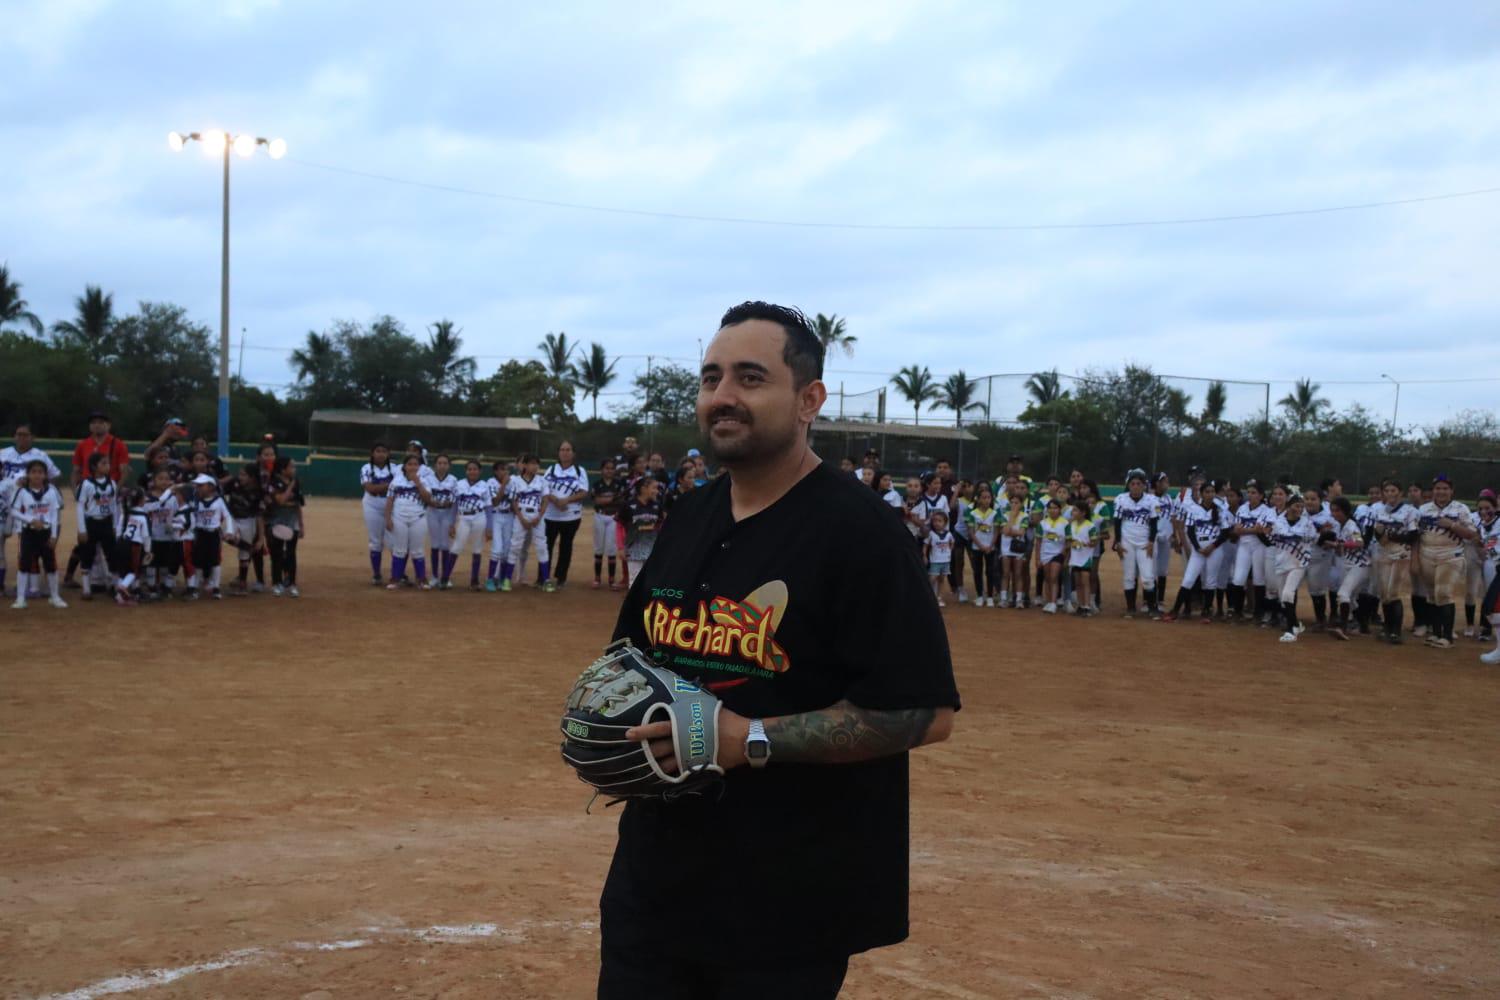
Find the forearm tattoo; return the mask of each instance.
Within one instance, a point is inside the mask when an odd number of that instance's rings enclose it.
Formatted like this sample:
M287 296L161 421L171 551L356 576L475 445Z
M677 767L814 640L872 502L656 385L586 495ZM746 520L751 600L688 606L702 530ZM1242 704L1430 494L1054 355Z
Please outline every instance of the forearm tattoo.
M936 710L931 708L890 711L865 710L843 700L827 709L765 720L765 728L775 762L853 763L897 754L921 745L936 715Z

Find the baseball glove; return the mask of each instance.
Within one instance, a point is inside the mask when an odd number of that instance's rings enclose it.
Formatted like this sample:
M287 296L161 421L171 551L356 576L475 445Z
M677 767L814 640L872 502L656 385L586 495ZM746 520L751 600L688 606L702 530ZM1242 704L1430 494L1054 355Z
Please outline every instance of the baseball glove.
M671 799L721 790L724 770L717 762L717 727L720 702L714 695L667 669L652 665L627 639L607 645L604 655L583 672L571 691L561 723L561 755L583 781L614 802L632 798ZM625 733L633 726L669 721L678 773L669 775L661 768L647 741L625 739Z

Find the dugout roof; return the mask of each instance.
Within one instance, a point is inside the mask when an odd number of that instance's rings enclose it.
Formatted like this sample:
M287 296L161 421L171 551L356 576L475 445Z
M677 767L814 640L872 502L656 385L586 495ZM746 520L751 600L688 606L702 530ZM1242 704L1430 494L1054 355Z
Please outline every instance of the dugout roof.
M340 423L402 428L421 427L515 431L539 431L541 426L530 417L482 417L421 414L385 413L359 410L337 409L317 409L311 414L310 423Z
M913 438L935 440L978 441L977 437L966 429L939 425L914 425L897 423L851 420L827 420L819 419L813 423L811 430L813 434L833 433L840 434Z

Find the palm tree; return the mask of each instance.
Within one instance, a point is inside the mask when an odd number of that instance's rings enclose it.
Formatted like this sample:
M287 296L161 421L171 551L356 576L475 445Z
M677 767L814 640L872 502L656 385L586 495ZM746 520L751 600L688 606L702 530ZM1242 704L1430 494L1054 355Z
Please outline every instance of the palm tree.
M475 359L460 355L462 345L461 330L456 330L452 320L442 319L429 326L429 341L426 349L430 374L439 392L445 395L458 395L474 379L477 368Z
M953 410L957 415L957 424L961 428L965 412L977 410L987 413L987 405L974 399L977 388L977 380L968 379L963 371L950 375L939 387L931 409L935 409L939 406Z
M1067 396L1068 392L1061 388L1061 380L1058 370L1054 368L1050 371L1033 374L1025 384L1025 388L1036 406L1043 406Z
M846 320L840 317L818 313L813 320L813 328L825 350L825 354L835 348L842 348L846 355L852 356L857 337L846 332Z
M12 323L23 324L30 326L35 335L40 336L44 333L44 327L39 317L28 309L28 304L21 296L21 284L10 280L7 264L0 264L0 329Z
M292 351L290 356L291 362L297 373L297 380L317 384L335 369L337 361L337 347L333 337L309 331L306 336L305 346Z
M1212 381L1206 390L1205 403L1199 422L1203 428L1211 431L1215 430L1222 424L1227 401L1227 387L1223 381Z
M52 329L54 337L64 343L82 348L93 363L100 364L114 353L111 338L114 325L112 294L104 294L99 286L87 285L84 295L75 299L76 319L56 322Z
M554 334L549 332L537 346L543 354L545 363L550 374L558 379L567 380L570 375L570 357L577 348L577 343L569 343L565 332Z
M1277 405L1283 409L1300 431L1308 424L1316 422L1322 409L1330 405L1329 400L1317 395L1322 386L1308 378L1295 381L1293 392L1279 400Z
M584 395L592 397L593 405L593 418L597 419L598 397L616 378L614 369L619 359L608 360L604 346L597 342L592 342L589 354L579 362L571 365L571 379Z
M919 423L921 405L937 397L939 390L928 367L924 366L910 365L901 369L890 381L914 408L914 422Z

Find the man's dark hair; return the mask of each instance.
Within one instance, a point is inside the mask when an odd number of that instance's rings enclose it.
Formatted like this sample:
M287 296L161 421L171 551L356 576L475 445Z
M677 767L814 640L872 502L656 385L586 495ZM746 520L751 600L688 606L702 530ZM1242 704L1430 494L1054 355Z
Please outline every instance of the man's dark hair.
M738 325L752 319L766 320L780 325L787 335L782 357L793 373L795 387L800 388L822 377L826 350L805 315L794 307L787 307L760 301L747 301L726 311L720 321L720 328Z

